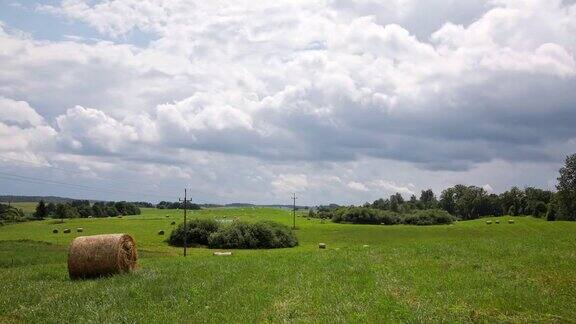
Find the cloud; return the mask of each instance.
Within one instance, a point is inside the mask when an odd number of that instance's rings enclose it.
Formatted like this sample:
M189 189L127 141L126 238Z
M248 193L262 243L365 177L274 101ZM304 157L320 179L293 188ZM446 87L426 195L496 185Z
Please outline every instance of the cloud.
M272 186L277 190L281 192L299 192L307 189L308 185L308 180L306 175L302 174L280 174L276 179L271 182Z
M367 187L362 183L354 181L352 181L348 183L348 187L354 190L361 191L369 191Z
M57 133L53 128L46 124L41 115L25 101L18 101L4 97L0 97L0 153L10 158L18 157L27 160L31 159L34 160L38 159L37 155L42 152L49 151L54 144Z
M485 191L489 193L493 193L494 191L494 190L490 184L486 184L481 187L485 190Z
M391 193L395 193L408 194L410 195L415 194L414 187L415 186L411 184L405 185L400 185L393 181L383 180L376 180L371 182L371 186L377 187Z
M84 149L91 153L95 150L101 153L119 153L120 151L129 149L129 145L139 140L138 133L132 126L121 123L110 117L101 111L94 109L77 106L68 110L65 115L59 116L56 120L59 130L59 135L63 141L70 144L71 148L77 150Z
M558 0L484 1L418 1L330 0L320 1L232 2L103 0L99 1L66 0L56 4L38 6L38 12L93 27L107 41L77 35L71 40L40 40L1 24L0 29L0 118L4 137L0 145L9 154L38 154L50 150L50 155L114 159L116 164L133 163L159 170L175 164L179 168L194 158L195 176L205 179L204 190L218 192L209 182L228 177L237 182L218 196L223 197L244 196L244 185L259 192L304 190L318 197L347 197L351 189L367 196L379 191L411 194L417 191L410 176L400 177L396 170L416 167L416 174L458 174L464 178L489 164L500 163L510 169L514 163L537 163L547 167L557 164L565 154L575 150L576 60L576 4ZM152 40L145 45L128 43L129 34L143 32ZM231 178L236 162L247 163L252 170ZM354 164L370 166L374 175L365 174ZM377 164L394 165L395 170L378 170ZM433 186L446 181L430 176ZM190 175L190 170L174 173Z
M4 122L11 122L23 125L37 126L44 123L44 118L35 111L27 102L23 101L17 101L4 97L0 96L0 120Z

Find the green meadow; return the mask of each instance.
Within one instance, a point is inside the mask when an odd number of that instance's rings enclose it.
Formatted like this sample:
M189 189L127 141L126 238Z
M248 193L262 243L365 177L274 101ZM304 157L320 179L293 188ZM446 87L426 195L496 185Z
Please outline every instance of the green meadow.
M502 217L499 224L486 225L485 219L438 226L389 226L338 224L306 219L303 214L297 216L299 247L273 250L236 250L232 256L213 256L214 249L192 248L184 259L181 248L169 247L164 241L174 226L183 220L182 212L177 210L143 209L143 215L119 218L54 220L21 223L0 227L0 323L35 322L42 323L81 322L384 322L575 322L576 316L576 223L546 221L528 217ZM103 233L129 233L136 240L140 257L138 269L135 273L91 280L70 281L67 272L67 247L75 236ZM221 208L189 212L189 217L211 217L249 220L268 219L292 225L291 211L259 208ZM319 241L327 244L327 250L318 249ZM64 228L73 229L71 234L61 233ZM83 227L84 233L75 233L78 227ZM515 219L515 224L508 224L508 219ZM167 235L157 235L163 229Z

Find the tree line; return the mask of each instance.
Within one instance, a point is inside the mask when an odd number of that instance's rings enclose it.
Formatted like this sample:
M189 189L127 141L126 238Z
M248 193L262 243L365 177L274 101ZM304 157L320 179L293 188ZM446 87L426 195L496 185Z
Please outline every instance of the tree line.
M500 194L489 193L483 188L475 186L457 185L443 190L438 198L431 189L421 191L420 196L412 195L407 201L400 193L396 193L385 199L381 198L376 200L371 203L367 202L361 207L351 206L343 208L333 204L328 206L320 206L310 211L309 217L330 218L334 221L346 221L356 223L369 222L398 223L405 219L414 219L397 216L400 215L432 215L443 222L448 220L443 214L432 210L442 210L455 217L462 220L469 220L489 216L496 216L509 215L513 216L526 215L540 218L545 217L550 221L559 220L565 220L572 221L576 220L576 154L566 157L565 164L559 171L558 183L556 187L556 192L532 187L520 188L514 187ZM391 213L379 213L375 211L385 211ZM423 214L417 211L431 211ZM426 216L428 220L432 219Z
M35 219L54 218L76 218L99 217L109 217L129 215L138 215L142 212L135 202L133 203L124 201L114 202L96 202L92 204L87 200L75 200L71 202L63 203L50 203L46 204L42 199L36 207L36 211L33 215Z
M161 209L183 209L184 207L184 202L176 202L160 201L156 206L156 208ZM187 201L186 205L188 210L197 210L201 209L201 206L197 204Z

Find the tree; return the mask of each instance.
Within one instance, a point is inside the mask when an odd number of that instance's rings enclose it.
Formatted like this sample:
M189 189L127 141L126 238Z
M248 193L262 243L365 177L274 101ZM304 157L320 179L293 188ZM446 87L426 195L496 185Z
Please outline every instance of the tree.
M440 207L445 210L452 215L456 215L456 203L455 201L456 189L455 187L451 187L446 189L442 191L440 198Z
M401 194L399 193L395 193L394 195L390 196L390 200L389 198L390 204L390 210L394 211L395 212L399 212L400 208L400 207L404 202L404 200Z
M565 164L559 171L560 175L557 179L558 179L556 200L557 204L557 220L569 220L573 221L576 220L576 154L566 157Z
M43 219L47 217L48 215L48 210L46 205L43 200L41 200L36 207L36 212L35 210L34 217L37 219Z
M432 189L429 189L421 191L420 199L419 200L423 209L432 209L437 207L437 203L438 203L434 193Z
M388 210L389 208L389 201L381 198L372 203L372 208L383 210Z
M440 198L440 206L451 214L459 217L464 220L473 219L488 215L494 215L495 204L497 201L494 196L489 196L486 191L482 188L474 186L457 185L443 191Z
M75 208L69 204L67 203L58 203L56 207L56 216L62 220L65 218L75 218L79 216Z
M56 205L52 202L51 202L46 205L47 213L48 216L53 217L56 213Z
M531 215L535 217L540 217L544 216L547 212L547 206L550 202L552 197L552 193L551 191L530 187L524 189L526 204L524 210L524 214Z
M513 216L517 216L523 214L526 207L526 197L524 191L523 191L517 187L512 187L510 190L503 193L500 196L502 207L503 212Z

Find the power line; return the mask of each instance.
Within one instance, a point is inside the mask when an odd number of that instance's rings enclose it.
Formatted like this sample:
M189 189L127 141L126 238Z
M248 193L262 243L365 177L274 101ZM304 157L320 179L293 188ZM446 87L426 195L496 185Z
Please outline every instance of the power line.
M173 197L165 195L150 194L142 193L136 193L132 191L124 190L101 188L83 185L69 183L46 179L18 175L10 174L11 173L0 172L0 177L9 180L16 181L39 184L51 184L70 187L77 189L89 191L101 192L112 193L127 193L132 195L143 196L149 196L158 198L160 197L173 199Z
M22 160L9 157L5 156L0 156L0 159L4 159L27 164L34 165L41 167L49 168L66 172L76 174L85 175L85 172L80 170L74 170L72 169L59 167L51 165L46 165L41 163ZM103 176L99 174L98 178L116 182L121 183L130 183L142 185L148 185L149 183L128 179L125 177L113 177L115 178ZM176 186L168 185L164 185L162 186L180 190L181 188Z

